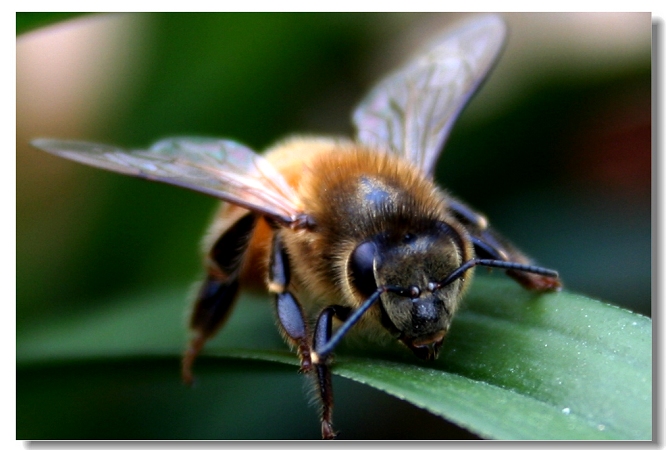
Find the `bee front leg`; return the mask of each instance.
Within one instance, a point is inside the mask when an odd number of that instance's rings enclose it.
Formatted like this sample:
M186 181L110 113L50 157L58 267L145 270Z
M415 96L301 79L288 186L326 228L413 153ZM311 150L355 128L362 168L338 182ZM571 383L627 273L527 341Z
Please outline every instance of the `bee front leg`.
M325 439L334 439L336 435L332 426L333 395L330 366L331 358L329 353L320 358L317 356L314 362L316 373L319 399L321 403L321 423L322 437ZM332 320L334 316L343 321L347 319L351 310L349 308L333 305L324 309L321 313L316 324L313 340L313 347L316 355L319 355L326 345L331 340L332 330Z
M308 329L302 306L288 289L290 278L290 269L288 257L285 251L279 233L274 233L269 264L268 281L268 290L275 295L276 309L279 324L282 332L286 339L296 347L300 361L302 373L312 371L311 352Z

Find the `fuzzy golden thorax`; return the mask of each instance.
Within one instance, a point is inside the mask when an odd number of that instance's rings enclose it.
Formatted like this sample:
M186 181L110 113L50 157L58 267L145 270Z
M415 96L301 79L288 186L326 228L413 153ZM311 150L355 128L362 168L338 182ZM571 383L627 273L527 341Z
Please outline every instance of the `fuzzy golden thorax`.
M303 204L303 211L314 220L315 226L312 230L281 230L291 263L294 280L302 291L317 304L337 304L353 308L358 307L367 296L362 286L391 285L418 286L424 294L418 299L403 299L387 293L382 296L382 305L370 310L362 322L381 324L394 335L410 341L428 342L434 339L441 340L455 310L464 284L462 280L436 292L428 292L428 283L442 280L472 254L464 229L447 213L446 197L431 180L410 164L390 154L366 148L348 141L306 140L291 140L268 153L270 159L281 161L285 176L295 187ZM375 264L374 273L362 274L354 270L354 251L366 242L370 242L376 255L369 262ZM303 161L297 174L289 173L287 161L292 154L300 154Z

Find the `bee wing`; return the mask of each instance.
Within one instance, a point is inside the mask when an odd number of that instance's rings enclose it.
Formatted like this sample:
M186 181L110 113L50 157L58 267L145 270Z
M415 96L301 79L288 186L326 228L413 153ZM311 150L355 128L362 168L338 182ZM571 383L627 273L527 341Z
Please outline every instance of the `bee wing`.
M426 173L432 175L436 161L455 120L493 64L502 48L506 33L506 27L501 17L490 15L475 18L461 23L438 38L428 51L380 82L360 104L353 115L358 141L373 147L386 149L411 161Z
M300 212L299 200L296 194L283 177L268 161L248 148L232 141L206 138L189 137L164 139L154 144L150 149L131 151L111 146L84 142L38 139L32 142L34 146L53 154L85 164L128 175L166 183L197 191L275 218L284 223L292 223Z

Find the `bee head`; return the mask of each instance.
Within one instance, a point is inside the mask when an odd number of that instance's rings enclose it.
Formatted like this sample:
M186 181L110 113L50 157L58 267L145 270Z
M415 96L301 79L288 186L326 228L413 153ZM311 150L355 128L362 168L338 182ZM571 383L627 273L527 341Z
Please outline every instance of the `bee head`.
M441 285L441 281L460 266L463 261L461 241L458 234L446 224L438 222L431 227L420 231L402 233L398 236L378 235L359 244L351 254L349 265L353 285L361 295L367 298L381 287L389 287L381 296L382 324L418 356L425 359L435 359L442 343L462 294L464 280L460 278L446 285Z

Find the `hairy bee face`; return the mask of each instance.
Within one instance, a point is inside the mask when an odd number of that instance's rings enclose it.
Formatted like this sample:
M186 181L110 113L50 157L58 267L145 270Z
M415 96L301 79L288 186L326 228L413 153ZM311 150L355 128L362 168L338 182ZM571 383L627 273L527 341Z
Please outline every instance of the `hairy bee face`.
M418 356L428 360L434 358L448 329L460 298L465 281L461 279L440 288L438 283L462 264L464 248L458 234L453 228L442 222L435 222L427 229L416 232L403 233L399 236L379 235L360 244L351 255L350 272L358 291L367 296L381 286L395 286L412 293L409 297L390 291L382 293L380 303L383 325L394 334Z

